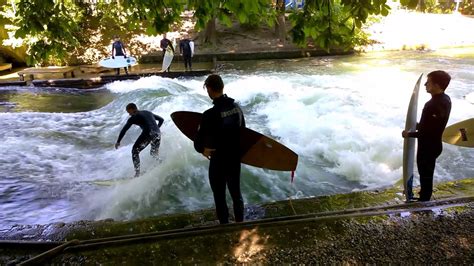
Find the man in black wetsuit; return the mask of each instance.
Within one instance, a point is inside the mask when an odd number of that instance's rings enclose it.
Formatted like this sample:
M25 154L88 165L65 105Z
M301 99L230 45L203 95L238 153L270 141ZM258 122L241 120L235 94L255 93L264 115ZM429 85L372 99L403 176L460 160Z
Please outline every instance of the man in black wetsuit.
M126 58L125 50L125 46L124 45L121 41L119 36L117 35L114 36L114 41L112 45L112 58L115 58L115 56L123 56ZM120 68L116 68L116 75L120 75ZM127 67L124 67L124 68L126 75L128 75L128 71ZM114 53L115 51L115 55Z
M404 130L401 136L405 138L409 137L418 138L417 157L417 164L420 177L420 184L419 201L430 201L433 188L433 178L436 160L442 151L442 135L449 118L451 107L451 101L449 96L444 93L451 79L450 75L444 71L439 70L429 73L425 84L427 92L431 94L432 98L424 106L420 121L415 132L408 132Z
M175 50L174 49L173 44L167 37L166 32L163 36L162 40L160 42L160 47L162 50L162 58L164 61L164 58L167 48L170 47L173 53L174 54L175 54ZM170 71L170 65L167 70L169 73Z
M164 121L163 118L149 111L143 110L138 110L137 106L133 103L129 103L126 107L126 110L129 114L131 116L120 132L118 139L115 145L116 150L120 146L120 142L127 131L133 124L138 125L142 129L142 133L135 142L132 149L132 158L134 166L135 172L135 177L138 177L140 174L140 162L139 153L151 143L150 154L157 159L161 140L161 135L160 128ZM157 125L155 120L158 120L158 125Z
M179 47L180 53L183 57L184 64L185 68L185 71L192 71L192 52L190 44L191 40L187 38L187 35L185 35L185 38L180 41Z
M240 186L241 157L240 152L240 133L241 127L245 127L245 122L243 113L239 106L234 100L223 93L224 84L220 76L214 74L208 76L204 84L209 96L213 101L214 106L204 112L202 118L194 144L195 150L203 155L210 160L209 169L209 179L211 188L213 192L217 216L221 224L225 224L229 222L229 215L226 200L226 186L228 187L233 203L233 208L236 222L242 222L244 217L244 205L241 193Z

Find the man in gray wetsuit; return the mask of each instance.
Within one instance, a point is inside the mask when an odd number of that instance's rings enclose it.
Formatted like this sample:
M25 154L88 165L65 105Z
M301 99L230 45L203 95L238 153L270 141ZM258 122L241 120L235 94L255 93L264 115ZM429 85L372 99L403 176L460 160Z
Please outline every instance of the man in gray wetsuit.
M118 139L115 145L116 150L120 146L120 142L129 128L134 124L140 126L142 132L135 142L132 149L132 156L135 172L135 177L140 176L140 162L139 153L151 143L151 147L150 154L157 159L161 140L161 135L160 128L164 121L163 118L149 111L143 110L138 110L137 106L133 103L129 103L126 107L126 110L129 114L131 116L120 132ZM156 122L158 119L158 125Z

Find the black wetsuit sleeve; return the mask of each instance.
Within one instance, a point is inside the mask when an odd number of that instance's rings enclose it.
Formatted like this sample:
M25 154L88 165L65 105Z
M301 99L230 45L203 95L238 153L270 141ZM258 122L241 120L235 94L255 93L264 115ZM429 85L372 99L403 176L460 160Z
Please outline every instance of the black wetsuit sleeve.
M168 44L171 48L173 52L174 55L175 53L175 51L173 45L171 41L168 41Z
M163 125L164 120L161 116L154 114L153 115L156 121L157 119L158 121L158 127L161 127L162 123Z
M123 57L126 57L126 53L125 46L121 41L120 43L121 47L123 55L125 56Z
M114 42L112 45L112 56L114 56L114 49L115 51Z
M117 143L120 143L125 134L132 125L133 124L131 120L131 117L124 126L121 131L117 140Z
M194 147L197 152L202 153L204 150L206 143L205 143L209 133L211 130L211 125L212 121L210 113L207 111L203 114L202 118L201 123L200 123L196 137L194 141Z

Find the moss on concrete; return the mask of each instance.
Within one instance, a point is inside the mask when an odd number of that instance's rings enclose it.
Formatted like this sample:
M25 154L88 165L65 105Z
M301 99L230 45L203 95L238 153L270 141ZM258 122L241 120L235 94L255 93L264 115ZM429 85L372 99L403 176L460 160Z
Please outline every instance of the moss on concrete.
M249 209L257 208L265 210L263 216L257 218L261 219L314 213L380 206L385 206L403 203L405 197L400 193L401 188L397 187L393 187L382 191L362 191L345 194L340 194L310 198L280 201L259 206L250 206ZM124 222L118 221L108 220L78 224L79 226L74 227L65 235L64 239L93 239L121 235L145 233L207 225L213 225L217 223L213 208L190 213L175 214ZM436 185L434 196L438 199L474 195L474 178L443 183Z

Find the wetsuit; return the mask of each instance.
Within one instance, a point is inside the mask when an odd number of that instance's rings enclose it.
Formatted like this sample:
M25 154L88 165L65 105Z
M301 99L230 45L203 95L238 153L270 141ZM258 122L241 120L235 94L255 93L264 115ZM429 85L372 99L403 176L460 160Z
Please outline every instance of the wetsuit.
M420 177L420 201L429 201L431 197L433 188L433 178L436 160L442 151L442 135L449 118L451 107L451 101L449 96L443 93L433 96L425 105L416 132L410 132L407 136L418 138L417 157L417 164Z
M112 45L112 57L117 56L122 56L126 57L125 53L124 52L124 46L122 42L120 41L115 41ZM120 73L120 68L117 68L116 70L116 74L119 75ZM124 69L127 75L128 75L128 72L127 67L124 67ZM115 50L115 54L114 56L114 52Z
M184 65L186 70L188 70L188 65L190 72L192 69L192 60L191 62L192 57L192 53L190 45L190 41L189 39L185 39L180 41L180 52L183 56Z
M173 54L175 53L174 48L172 43L169 39L165 38L163 38L160 42L160 46L162 49L162 60L164 60L164 58L166 51L166 50L169 46L173 52ZM168 72L170 72L170 70L171 64L167 69Z
M120 142L127 131L133 124L140 126L142 132L135 142L132 149L132 160L134 165L135 171L135 177L139 176L140 172L140 162L139 153L151 143L151 147L150 154L154 157L158 157L158 155L161 139L161 135L160 128L164 121L163 118L148 111L144 110L140 110L131 116L120 132L117 143L121 143ZM155 120L158 120L158 126L155 121Z
M245 126L245 122L243 114L239 106L235 103L233 99L224 95L213 100L214 107L204 112L197 136L194 142L194 146L197 152L203 153L204 147L215 149L211 156L209 167L209 179L211 188L213 192L217 215L221 225L229 222L228 216L229 216L226 200L226 185L228 188L232 199L235 218L236 223L243 221L244 211L244 205L241 193L240 186L241 157L240 152L240 128Z

